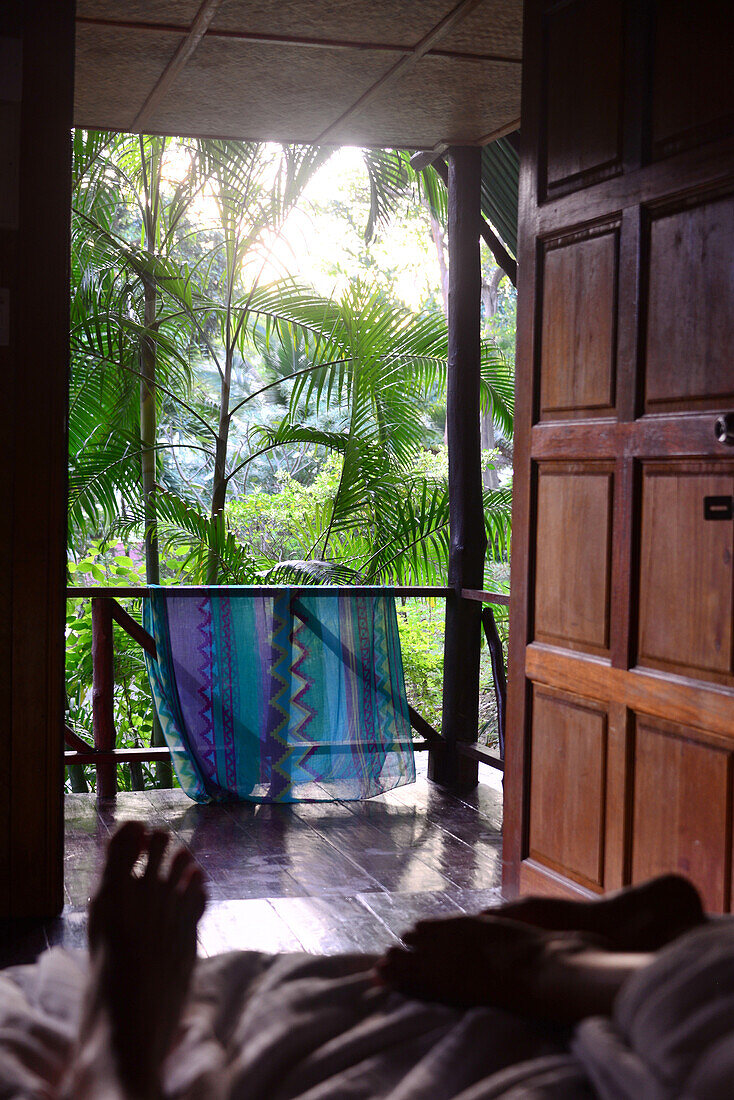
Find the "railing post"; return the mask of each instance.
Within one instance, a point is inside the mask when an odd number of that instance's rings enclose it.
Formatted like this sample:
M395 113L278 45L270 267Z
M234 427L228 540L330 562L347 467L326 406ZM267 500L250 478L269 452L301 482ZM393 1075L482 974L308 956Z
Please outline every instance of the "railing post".
M480 147L452 147L449 152L448 201L449 274L448 329L447 430L449 466L450 538L448 582L454 591L446 600L442 734L445 746L444 751L429 753L429 778L448 786L463 787L477 785L478 763L456 752L457 742L476 742L478 730L479 668L481 637L481 604L461 597L461 589L482 589L486 546L481 475L480 404L480 361L481 278L479 240L481 165Z
M92 599L92 651L93 673L93 733L95 750L110 750L114 748L116 738L114 722L114 669L113 624L110 598L97 597ZM97 780L97 800L114 799L117 790L116 767L114 763L96 764Z

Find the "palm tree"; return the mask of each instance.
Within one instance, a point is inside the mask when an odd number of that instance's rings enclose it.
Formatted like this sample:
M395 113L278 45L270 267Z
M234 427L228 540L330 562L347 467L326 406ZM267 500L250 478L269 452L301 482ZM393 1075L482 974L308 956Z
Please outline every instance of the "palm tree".
M216 561L216 575L233 583L253 583L260 579L407 582L439 583L445 573L448 539L448 492L446 482L414 472L416 458L424 449L426 426L422 412L433 389L444 382L448 338L444 319L434 313L416 316L378 291L356 281L338 302L322 299L291 283L255 290L237 305L242 339L250 338L270 349L300 347L295 372L276 372L274 380L240 399L230 410L231 416L270 389L291 385L289 409L276 426L261 426L251 437L252 448L221 469L221 509L207 521L192 506L167 499L165 524L171 538L192 546L192 562ZM246 554L226 530L226 497L244 483L253 463L269 451L298 445L340 455L340 475L332 500L302 547L303 557L286 563ZM488 345L483 354L482 403L507 434L512 428L513 376L503 357ZM485 494L485 513L490 545L498 553L506 552L510 514L510 490L497 490ZM330 416L328 428L318 426L318 417Z
M369 286L355 283L339 301L326 300L289 281L261 287L262 268L287 215L326 153L219 142L200 143L173 180L166 183L166 141L77 132L74 141L75 178L72 262L72 364L70 442L70 532L143 530L148 581L159 578L158 540L186 546L188 578L238 583L284 580L440 583L445 578L448 540L448 495L445 480L415 472L415 460L424 447L427 427L422 414L427 398L444 384L447 327L440 316L414 316ZM227 521L227 502L244 490L247 476L266 455L297 447L340 458L336 488L287 562L257 552L239 541ZM482 404L507 434L512 424L512 374L502 356L487 347L483 364ZM402 162L386 153L369 157L376 225L407 182ZM509 490L484 494L489 546L503 554L509 531ZM261 402L275 392L285 401L278 422L254 428L233 447L232 427L249 408L261 419ZM194 199L206 190L217 206L218 224L207 241L199 241L186 218ZM195 493L171 469L166 453L199 453L208 479ZM191 359L194 351L213 365L219 380L217 400L196 393ZM259 353L261 379L243 378L238 368ZM268 365L282 353L282 369L268 374ZM163 414L173 429L166 438L160 429Z
M201 142L174 187L163 188L165 141L80 133L75 136L76 200L74 247L72 442L72 521L81 524L96 517L110 522L122 512L144 525L149 581L158 577L156 544L160 506L168 534L189 535L200 568L206 545L206 580L251 576L254 568L228 538L225 516L227 496L262 454L295 444L342 454L341 477L327 524L303 560L331 563L346 556L355 575L437 575L441 570L446 527L445 486L409 474L426 430L416 410L442 378L445 360L445 326L437 317L416 319L365 286L355 286L340 303L327 302L290 283L261 289L258 278L282 223L326 153L310 149L284 149L227 142ZM255 343L265 348L290 339L299 332L305 358L291 377L291 408L278 426L260 432L258 445L244 455L229 456L232 420L279 383L234 391L232 377ZM211 473L209 516L201 515L200 498L157 491L163 454L169 446L199 451ZM219 223L213 247L188 268L174 251L187 208L206 185L215 200ZM405 158L387 151L367 155L374 211L368 230L385 217L410 180ZM487 348L484 362L483 407L506 432L511 429L512 377L502 358ZM197 402L191 395L190 349L194 340L217 369L220 382L217 404ZM120 235L120 193L134 193L142 245L132 245ZM496 526L490 545L506 542L507 493L487 496L487 522ZM164 402L184 424L181 443L163 442L156 430L156 407ZM440 212L441 189L428 175L423 186ZM318 429L318 415L335 420L337 430ZM355 541L357 529L366 524L371 537ZM140 407L136 415L133 394L140 384ZM137 477L142 477L142 517Z

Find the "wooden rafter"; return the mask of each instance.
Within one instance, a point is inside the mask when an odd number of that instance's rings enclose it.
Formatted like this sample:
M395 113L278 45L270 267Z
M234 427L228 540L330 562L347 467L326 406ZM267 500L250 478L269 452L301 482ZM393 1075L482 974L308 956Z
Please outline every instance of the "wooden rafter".
M388 53L404 55L414 48L400 43L276 34L219 28L208 26L203 37L215 40L223 40L267 46L280 46L333 51ZM141 21L121 20L97 17L79 16L76 20L77 25L121 31L147 32L188 37L191 31L187 25ZM521 57L500 53L475 52L430 48L423 56L439 57L457 61L498 62L521 65ZM520 123L512 123L513 129Z
M478 144L484 146L503 137L508 137L520 130L520 118L518 117L499 128L485 135L479 140ZM502 59L506 61L511 59Z
M196 17L186 35L179 45L174 55L166 66L134 119L131 127L134 132L142 132L146 123L177 76L186 65L206 33L222 0L203 0Z
M335 120L318 135L314 144L325 142L333 131L348 119L361 110L379 93L388 85L407 72L470 13L484 0L462 0L459 4L449 13L408 52L398 61Z

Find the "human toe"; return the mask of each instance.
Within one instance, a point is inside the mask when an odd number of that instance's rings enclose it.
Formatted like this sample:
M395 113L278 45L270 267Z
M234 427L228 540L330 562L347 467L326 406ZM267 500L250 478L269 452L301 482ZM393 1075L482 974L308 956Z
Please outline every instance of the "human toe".
M164 830L154 830L150 835L148 843L148 855L147 864L144 877L149 880L158 878L161 865L165 852L169 842L169 836Z
M106 861L103 876L104 882L109 882L130 874L135 864L144 850L147 842L147 831L143 823L138 821L128 821L121 825L111 837L108 845Z

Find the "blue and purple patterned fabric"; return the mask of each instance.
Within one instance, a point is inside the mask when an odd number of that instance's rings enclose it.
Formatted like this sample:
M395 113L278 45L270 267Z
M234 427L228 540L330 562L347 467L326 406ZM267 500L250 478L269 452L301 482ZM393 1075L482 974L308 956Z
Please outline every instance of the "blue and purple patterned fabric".
M186 794L200 802L240 799L262 802L367 798L416 779L394 599L386 596L309 594L307 589L284 589L274 596L253 594L253 589L213 588L203 594L180 596L153 588L144 610L144 624L156 641L158 660L145 656L155 704L176 773Z

